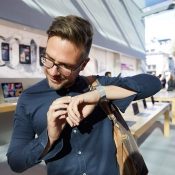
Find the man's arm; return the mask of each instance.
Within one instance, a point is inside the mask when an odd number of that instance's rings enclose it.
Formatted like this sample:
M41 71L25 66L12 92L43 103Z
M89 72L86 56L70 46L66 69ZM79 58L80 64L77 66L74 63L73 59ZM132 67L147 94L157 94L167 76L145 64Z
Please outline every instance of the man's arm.
M72 127L77 126L80 124L81 120L85 118L93 111L95 107L99 102L101 98L101 94L100 94L99 90L95 89L95 90L79 95L72 97L67 109L68 113L68 117L66 119L70 126ZM131 96L136 94L137 93L117 86L111 85L109 86L104 86L100 87L102 88L104 92L103 92L108 100L121 99Z
M120 110L120 111L125 112L125 111L128 106L133 100L137 100L147 98L154 95L155 94L159 91L161 90L161 83L159 79L155 76L148 74L139 74L134 76L128 77L123 77L125 78L118 77L118 79L114 78L108 79L105 83L106 85L112 84L137 92L136 94L125 98L121 99L112 100L112 103L117 106ZM101 83L104 83L104 82L102 79Z
M102 86L103 89L107 99L112 101L116 106L118 106L121 111L124 112L127 107L130 103L131 101L147 97L153 95L161 89L161 85L160 80L156 77L151 75L145 74L142 74L131 77L127 77L125 78L117 77L109 78L99 77L98 80ZM101 96L98 90L94 90L89 92L73 97L68 107L68 116L66 119L67 121L72 127L78 125L82 119L87 117L93 110L100 100Z
M15 112L14 119L14 123L12 135L11 140L7 154L7 157L8 163L12 170L16 172L22 172L27 169L41 162L41 160L47 160L53 157L62 149L63 145L62 140L57 140L57 142L53 150L50 146L48 150L47 149L47 154L43 154L47 147L49 142L49 138L47 128L44 129L43 132L36 137L33 124L33 122L30 117L27 113L24 105L20 102L20 98Z

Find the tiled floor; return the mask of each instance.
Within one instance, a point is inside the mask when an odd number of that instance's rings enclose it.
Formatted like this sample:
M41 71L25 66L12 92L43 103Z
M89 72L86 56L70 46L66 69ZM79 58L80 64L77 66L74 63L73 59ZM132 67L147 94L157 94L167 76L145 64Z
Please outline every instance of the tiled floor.
M19 174L19 173L16 173L12 172L6 161L7 160L6 158L6 154L8 146L9 145L2 145L4 146L0 146L0 175L19 175ZM29 169L22 173L21 172L20 175L43 175L47 175L45 167L43 164L39 164L39 165L33 167Z
M139 146L140 144L140 149L147 164L149 171L149 175L175 175L175 125L171 125L171 128L170 137L166 138L163 135L162 130L163 126L161 122L156 122L150 130L142 137L138 140ZM16 175L18 174L12 172L8 166L6 162L6 156L5 156L7 149L7 145L5 146L1 146L0 149L0 174L5 175ZM23 173L20 174L22 175L46 175L46 171L44 166L42 165L38 165L28 170Z
M166 138L163 135L161 128L162 128L162 124L158 122L154 125L150 131L149 135L144 142L140 145L140 149L147 164L149 171L149 175L175 175L175 125L171 125L170 137Z

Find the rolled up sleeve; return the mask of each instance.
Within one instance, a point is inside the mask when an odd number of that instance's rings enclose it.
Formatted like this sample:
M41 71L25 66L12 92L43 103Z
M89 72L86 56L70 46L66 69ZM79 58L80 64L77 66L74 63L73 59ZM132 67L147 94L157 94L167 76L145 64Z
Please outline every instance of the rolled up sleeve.
M130 96L122 99L117 99L112 101L120 110L121 112L125 112L126 109L132 101L146 98L152 96L156 93L161 89L161 83L159 79L155 76L148 74L138 74L138 75L127 77L122 78L121 76L108 78L103 78L106 80L104 81L102 77L99 81L99 82L104 85L114 85L136 92L136 94ZM115 92L118 93L120 92Z

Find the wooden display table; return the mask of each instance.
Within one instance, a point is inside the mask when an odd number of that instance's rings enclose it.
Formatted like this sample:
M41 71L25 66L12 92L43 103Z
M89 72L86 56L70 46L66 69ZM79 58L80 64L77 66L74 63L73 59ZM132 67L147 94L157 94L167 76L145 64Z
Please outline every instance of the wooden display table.
M9 112L15 111L17 103L1 103L0 106L0 113Z
M172 114L172 124L175 124L175 90L173 91L168 91L165 89L163 89L156 94L154 96L155 101L166 102L170 102L172 106L171 108Z
M140 114L134 115L133 112L134 111L128 110L123 115L125 119L129 124L130 129L132 133L136 139L138 138L148 130L157 120L157 119L163 115L164 117L164 136L167 137L169 136L170 130L170 125L169 123L170 119L169 114L171 107L170 103L158 103L153 106L152 107L151 102L147 102L148 108L144 110L143 110L140 112L144 115L142 116L138 115Z

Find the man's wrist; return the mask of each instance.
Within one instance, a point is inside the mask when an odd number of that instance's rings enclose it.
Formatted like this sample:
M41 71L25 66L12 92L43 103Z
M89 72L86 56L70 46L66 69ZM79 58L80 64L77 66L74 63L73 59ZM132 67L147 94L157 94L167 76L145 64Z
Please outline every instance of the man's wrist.
M101 86L96 86L96 90L98 91L100 98L100 102L102 100L106 100L106 96L105 87L100 85Z

